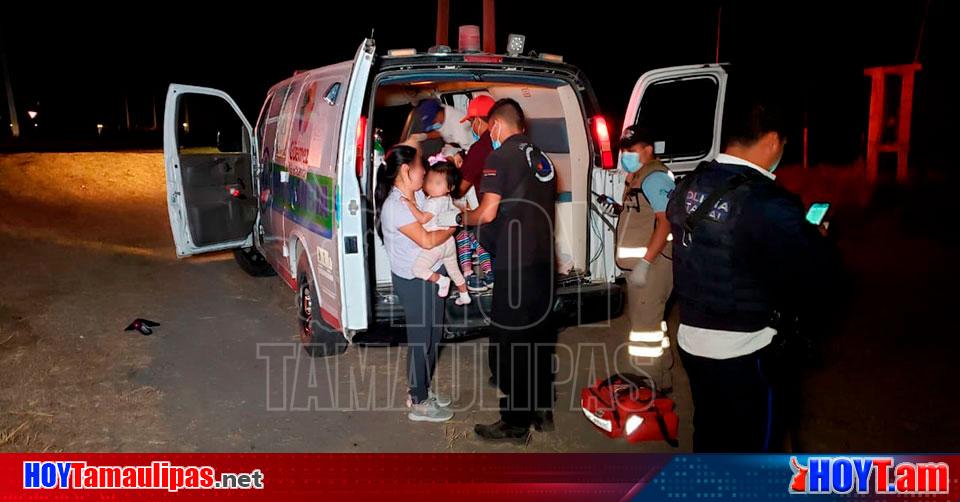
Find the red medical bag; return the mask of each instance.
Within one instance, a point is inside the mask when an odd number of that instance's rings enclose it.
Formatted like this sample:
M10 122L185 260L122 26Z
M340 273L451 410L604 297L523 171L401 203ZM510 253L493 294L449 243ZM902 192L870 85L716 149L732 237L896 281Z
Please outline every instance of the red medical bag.
M581 392L581 407L586 418L609 437L614 438L625 436L629 442L663 440L675 448L678 444L677 439L679 418L675 411L675 403L663 394L656 391L650 378L627 374L616 374L604 380L598 380L594 386L584 388Z

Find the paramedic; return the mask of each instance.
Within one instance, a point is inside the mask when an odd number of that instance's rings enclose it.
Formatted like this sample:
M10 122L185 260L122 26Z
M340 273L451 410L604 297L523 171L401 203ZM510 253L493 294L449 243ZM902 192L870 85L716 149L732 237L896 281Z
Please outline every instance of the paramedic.
M521 107L513 99L502 99L495 104L488 117L489 131L494 151L487 159L482 183L483 197L477 210L463 212L461 224L478 226L478 239L493 255L494 272L497 278L494 286L490 319L499 348L499 386L505 397L501 399L501 419L491 425L475 425L475 432L481 439L525 442L532 424L538 430L552 430L553 379L552 354L557 332L552 309L554 302L554 221L557 184L555 169L547 157L524 135L525 119Z
M446 118L442 103L435 98L421 100L414 109L408 135L425 135L425 138L420 137L419 147L423 159L429 158L441 152L444 147L445 143L440 131Z
M628 175L617 226L617 265L630 271L627 280L628 316L631 324L628 351L634 364L649 367L650 376L662 392L672 391L671 370L673 366L673 354L665 328L665 308L673 287L672 242L669 241L670 225L665 213L669 197L675 187L673 174L654 154L654 133L646 127L635 125L625 128L620 140L620 166Z

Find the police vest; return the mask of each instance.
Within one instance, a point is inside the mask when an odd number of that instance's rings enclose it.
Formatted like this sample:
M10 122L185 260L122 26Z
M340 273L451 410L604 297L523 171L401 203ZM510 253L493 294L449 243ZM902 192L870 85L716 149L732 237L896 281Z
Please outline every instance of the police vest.
M623 210L620 215L617 224L617 267L626 270L631 270L640 259L645 255L647 246L656 226L655 212L642 190L642 184L647 177L656 172L670 173L669 169L657 159L644 164L642 168L634 174L629 185L625 189L623 200ZM669 259L672 255L671 241L667 243L660 255Z
M674 275L674 289L680 305L681 322L688 325L710 329L753 332L770 325L775 306L765 279L751 266L747 250L737 240L737 227L744 207L751 198L770 197L780 190L773 181L747 167L721 164L715 161L701 164L698 169L681 181L669 203L667 212L676 245L673 255ZM746 176L747 181L726 193L692 232L685 231L684 222L710 194L738 174Z

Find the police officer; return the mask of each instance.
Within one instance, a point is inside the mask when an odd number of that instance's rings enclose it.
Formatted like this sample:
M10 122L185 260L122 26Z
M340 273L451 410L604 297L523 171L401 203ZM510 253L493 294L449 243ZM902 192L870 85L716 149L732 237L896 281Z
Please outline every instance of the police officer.
M551 313L554 300L554 222L557 182L553 165L525 134L524 114L518 103L511 99L502 99L489 111L488 122L493 151L487 158L481 183L483 195L477 210L462 213L461 224L477 226L477 234L481 244L493 254L493 270L495 275L490 316L493 332L490 340L498 345L490 350L498 350L498 385L506 397L501 399L501 419L494 424L476 424L475 433L483 440L526 441L531 425L540 430L552 430L552 349L558 332Z
M825 242L815 226L806 222L801 199L775 183L775 172L783 154L785 142L784 117L774 101L763 97L763 93L740 86L740 94L728 94L724 119L724 152L681 180L666 210L676 243L674 247L674 286L680 310L679 352L690 382L694 406L694 451L769 451L780 447L779 418L779 351L785 337L779 321L796 308L810 287L825 254Z
M672 247L669 241L670 225L665 213L669 197L675 187L673 174L657 157L654 151L654 136L649 128L636 125L625 128L620 140L620 167L627 175L622 207L613 210L619 212L617 228L617 266L630 271L627 277L628 314L631 326L628 350L636 365L650 365L650 375L662 391L669 392L672 388L671 369L673 365L673 356L665 330L664 311L673 287Z

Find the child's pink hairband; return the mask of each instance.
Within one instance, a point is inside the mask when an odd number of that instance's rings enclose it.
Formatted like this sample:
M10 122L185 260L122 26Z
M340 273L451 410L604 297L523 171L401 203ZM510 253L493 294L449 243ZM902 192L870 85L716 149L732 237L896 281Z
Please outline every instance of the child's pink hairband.
M446 158L442 153L438 153L438 154L432 156L428 158L428 163L431 167L438 163L442 162L446 162Z

